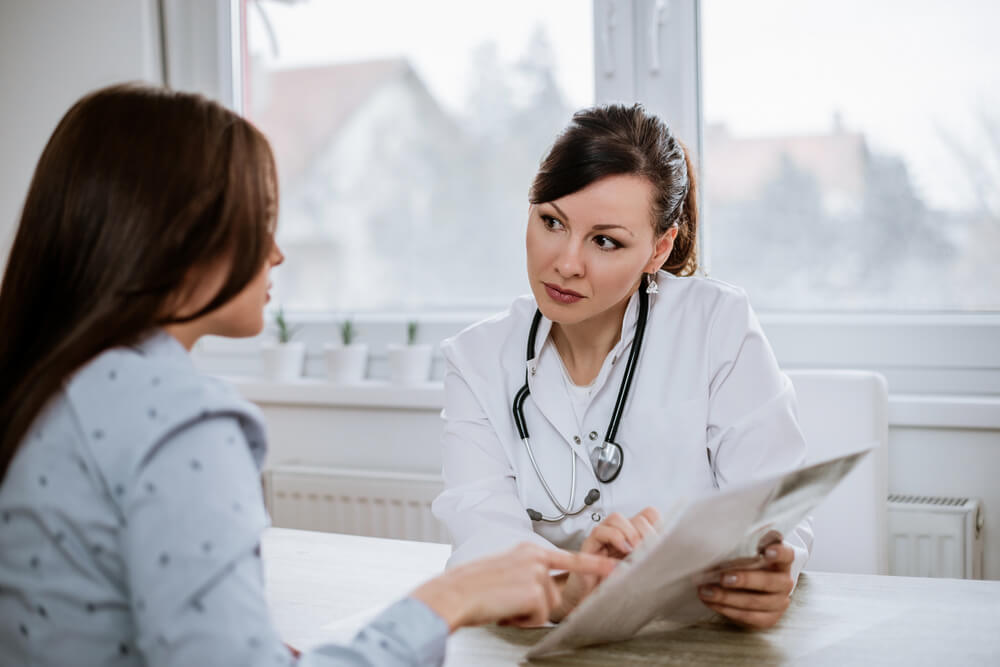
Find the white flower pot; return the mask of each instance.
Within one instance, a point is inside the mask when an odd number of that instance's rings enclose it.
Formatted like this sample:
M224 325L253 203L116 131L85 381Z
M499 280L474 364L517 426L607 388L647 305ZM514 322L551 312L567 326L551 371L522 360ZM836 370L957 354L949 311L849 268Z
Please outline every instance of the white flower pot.
M305 354L305 343L295 341L286 343L271 342L262 344L261 349L261 356L263 376L265 379L278 382L295 380L301 377L303 369Z
M394 383L406 385L418 384L428 382L432 358L432 345L422 344L412 345L390 344L388 348L388 359L391 378Z
M353 384L361 382L365 376L367 366L368 346L364 343L353 343L346 346L335 343L328 343L324 347L328 378L330 382L341 384Z

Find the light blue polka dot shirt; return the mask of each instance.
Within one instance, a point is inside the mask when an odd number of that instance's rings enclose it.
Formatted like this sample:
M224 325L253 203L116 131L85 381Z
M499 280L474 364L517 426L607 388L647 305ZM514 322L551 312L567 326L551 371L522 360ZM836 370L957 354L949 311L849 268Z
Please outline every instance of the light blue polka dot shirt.
M303 655L296 664L272 625L265 600L258 539L269 521L262 500L259 470L267 447L260 412L225 383L197 374L185 349L166 332L157 331L136 347L107 350L78 371L38 417L15 456L0 489L0 666L231 666L438 665L443 662L447 625L421 602L408 597L382 613L347 646L323 646Z

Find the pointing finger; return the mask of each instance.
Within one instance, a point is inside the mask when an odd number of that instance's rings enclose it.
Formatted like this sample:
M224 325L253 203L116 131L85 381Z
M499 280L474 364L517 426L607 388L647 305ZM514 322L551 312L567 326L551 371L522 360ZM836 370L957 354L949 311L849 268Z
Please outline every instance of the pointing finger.
M550 550L544 552L543 561L551 569L558 569L585 574L605 576L609 575L616 565L618 561L614 559L593 554L574 553Z

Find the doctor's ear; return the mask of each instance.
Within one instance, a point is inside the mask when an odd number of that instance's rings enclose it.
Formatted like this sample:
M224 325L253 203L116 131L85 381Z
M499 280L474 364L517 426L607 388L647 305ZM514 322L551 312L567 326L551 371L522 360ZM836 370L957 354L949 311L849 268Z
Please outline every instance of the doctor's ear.
M654 254L644 269L644 273L654 273L661 268L666 261L673 249L674 243L679 230L678 225L673 225L665 233L656 240L654 247Z

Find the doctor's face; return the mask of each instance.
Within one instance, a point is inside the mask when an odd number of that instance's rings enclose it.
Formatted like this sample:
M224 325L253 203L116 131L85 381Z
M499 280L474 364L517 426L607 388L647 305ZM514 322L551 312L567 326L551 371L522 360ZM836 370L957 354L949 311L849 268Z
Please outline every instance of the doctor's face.
M622 315L624 304L636 290L643 273L656 271L669 253L676 229L656 240L651 215L654 189L646 178L630 175L616 175L603 178L576 192L554 201L531 206L526 238L528 276L533 294L543 315L560 324L571 325L610 315Z

